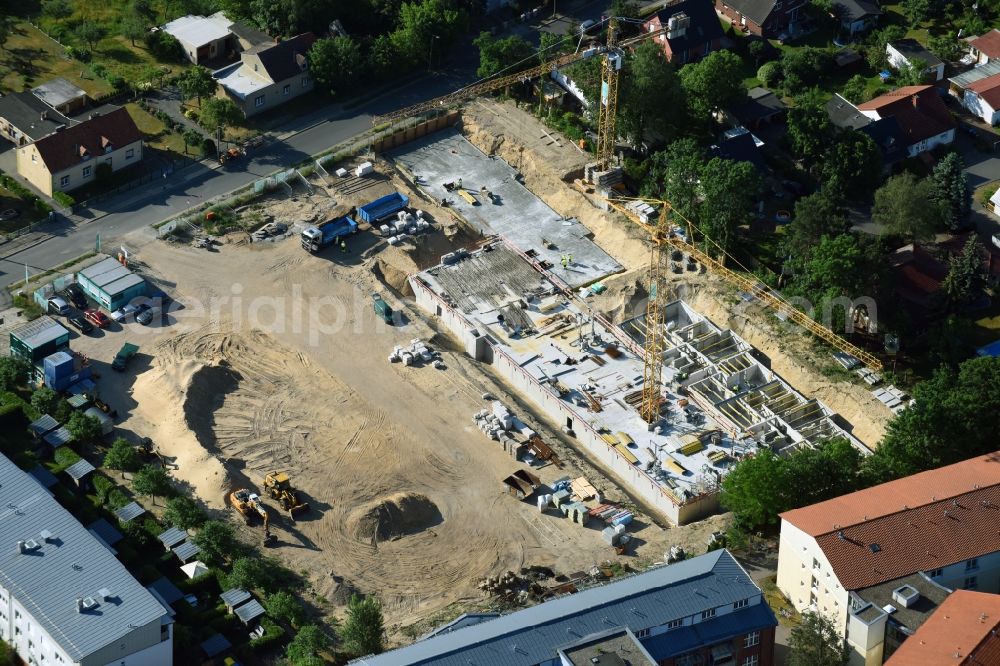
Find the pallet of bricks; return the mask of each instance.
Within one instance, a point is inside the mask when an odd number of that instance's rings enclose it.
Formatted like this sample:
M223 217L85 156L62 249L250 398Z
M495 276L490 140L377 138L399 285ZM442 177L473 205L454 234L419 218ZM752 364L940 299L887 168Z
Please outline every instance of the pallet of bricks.
M491 409L484 409L474 414L473 420L477 427L489 438L499 442L507 453L517 461L526 451L528 446L514 438L510 431L513 427L513 417L507 408L498 401L494 401Z

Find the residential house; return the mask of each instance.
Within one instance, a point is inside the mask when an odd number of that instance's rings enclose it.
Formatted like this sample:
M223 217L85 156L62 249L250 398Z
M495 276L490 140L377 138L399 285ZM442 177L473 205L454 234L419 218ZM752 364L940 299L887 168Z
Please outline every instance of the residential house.
M886 666L934 666L942 663L951 666L984 666L990 664L1000 664L1000 595L957 589L894 655L886 662Z
M88 100L86 92L64 78L56 78L32 89L32 93L48 106L63 114L70 115L84 109L87 105Z
M991 125L996 125L1000 120L1000 73L974 81L965 86L961 99L962 106L985 122Z
M232 22L219 12L210 16L187 15L169 22L163 26L163 30L178 40L189 60L195 64L201 64L224 57L232 50L232 34L230 30Z
M736 30L766 38L784 38L797 32L800 13L809 0L715 0L716 11L728 18Z
M5 457L0 455L0 500L9 510L0 525L0 536L8 548L0 578L0 637L19 658L19 663L67 666L103 666L111 664L130 666L170 666L173 662L173 621L167 610L122 565L112 552L79 523L40 483Z
M831 7L833 15L840 23L842 34L849 39L859 34L867 32L876 26L883 13L878 2L874 0L834 0Z
M980 65L949 78L949 93L960 101L963 99L964 93L968 86L976 82L1000 73L1000 60L995 60L983 65Z
M892 67L898 70L906 66L911 66L921 73L923 82L931 82L943 80L944 74L944 62L924 47L914 39L901 39L886 44L886 50L889 63Z
M667 6L648 19L644 25L644 29L651 32L666 27L668 32L655 38L662 47L668 61L678 65L699 60L711 52L719 49L724 35L721 25L714 11L710 0L683 0Z
M781 99L768 89L761 87L754 87L749 90L745 99L737 105L725 110L726 119L732 126L742 126L753 130L772 123L781 121L786 110L786 106Z
M64 128L71 126L74 122L52 108L30 92L19 92L0 96L0 136L18 146L26 145Z
M539 605L495 618L464 617L460 627L432 634L405 647L351 661L357 666L466 666L470 664L502 664L506 666L625 664L640 666L695 664L731 664L735 666L770 666L773 662L774 629L777 623L761 591L727 550L717 551L554 599Z
M879 148L886 171L890 171L900 162L908 157L906 136L896 119L892 117L873 119L863 114L852 104L839 94L835 94L826 104L826 111L832 123L839 128L856 130L868 135Z
M143 158L143 136L126 110L121 107L101 115L92 114L87 120L53 133L32 143L17 149L17 172L48 197L56 191L69 191L94 181L98 165L106 164L116 171L138 164Z
M240 62L216 71L214 75L221 88L220 94L228 95L248 117L276 107L312 90L315 86L308 70L307 52L316 39L314 33L304 33L287 40L258 45L242 53Z
M942 145L950 145L954 140L957 123L945 105L938 92L932 85L906 86L880 96L856 107L861 113L875 120L890 117L895 118L905 134L909 156L913 157Z
M893 285L894 293L900 300L900 304L910 315L911 319L918 322L925 319L932 318L940 313L944 300L941 293L943 282L948 272L948 265L919 245L909 244L896 250L889 255L889 262L894 276Z
M875 665L921 623L950 590L972 589L995 593L1000 591L1000 533L997 529L997 513L1000 506L1000 451L886 483L781 514L781 523L777 585L799 611L812 609L827 615L846 638L852 652L852 664Z
M983 65L995 61L1000 60L1000 29L994 29L983 35L974 38L969 41L970 53L975 59L976 65Z
M770 171L759 149L756 137L743 127L739 127L728 131L720 141L709 148L709 156L718 157L735 161L748 161L762 174Z

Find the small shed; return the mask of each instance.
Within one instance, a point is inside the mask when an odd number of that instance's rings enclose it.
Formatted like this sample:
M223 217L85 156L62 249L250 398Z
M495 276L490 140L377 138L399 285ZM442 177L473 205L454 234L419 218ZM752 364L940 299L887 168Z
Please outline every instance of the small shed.
M105 519L101 518L88 525L86 528L90 533L106 544L109 548L124 539L123 535L109 522Z
M74 481L78 488L84 488L89 482L86 478L95 471L95 467L87 460L81 458L80 460L65 469L65 473Z
M71 443L74 439L72 434L64 427L60 427L43 436L43 441L48 444L54 449Z
M87 95L85 91L79 88L66 79L60 77L47 82L30 90L34 95L46 104L64 114L72 114L84 108L87 104Z
M11 355L25 360L31 363L38 362L56 352L67 350L69 346L70 332L51 317L47 315L21 325L9 333Z
M189 579L195 579L209 572L208 568L202 561L194 561L183 565L179 568L188 576Z
M145 509L135 501L115 511L115 515L121 523L126 524L145 513Z
M47 469L43 466L39 464L29 471L29 474L37 481L41 484L43 488L50 489L59 483L57 478Z
M233 613L234 608L251 599L251 595L248 591L238 588L233 588L224 592L220 595L220 599L223 601L227 608L227 612Z
M78 283L82 290L96 301L104 308L110 311L119 309L136 297L145 296L147 292L147 284L144 279L121 264L114 258L109 257L84 269L77 274Z
M207 657L211 659L231 648L231 643L221 633L217 633L201 643L200 647Z
M167 577L161 577L152 583L148 589L154 589L167 604L172 604L182 599L184 595Z
M244 625L249 625L256 619L265 614L265 610L258 600L252 598L250 601L236 608L234 612Z
M29 429L35 438L40 438L59 427L59 423L51 416L46 414L41 417L29 425Z
M157 537L168 551L184 541L188 538L188 532L177 527L171 527L171 528L162 533Z
M186 541L172 548L174 554L182 563L186 563L200 553L200 548L194 543L190 541Z
M67 398L67 402L72 409L77 410L84 409L90 405L91 401L89 396L81 393L82 394L73 395Z

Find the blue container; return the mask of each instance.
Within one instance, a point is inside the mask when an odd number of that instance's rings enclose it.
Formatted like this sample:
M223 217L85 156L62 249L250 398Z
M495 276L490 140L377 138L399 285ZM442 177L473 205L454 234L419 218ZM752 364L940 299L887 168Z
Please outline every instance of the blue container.
M45 375L57 378L64 378L74 373L74 361L72 356L65 352L57 352L44 359L43 364Z

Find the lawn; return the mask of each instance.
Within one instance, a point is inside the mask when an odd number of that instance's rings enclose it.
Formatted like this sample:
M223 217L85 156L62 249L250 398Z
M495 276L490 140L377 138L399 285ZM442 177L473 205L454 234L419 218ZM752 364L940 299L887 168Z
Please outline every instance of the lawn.
M18 23L15 30L4 44L5 57L0 58L0 86L5 90L21 91L41 84L54 78L63 77L87 92L92 97L110 92L112 88L107 82L94 76L84 64L68 58L61 46L34 27L26 23Z
M0 186L0 211L4 211L12 208L20 211L20 215L14 219L8 220L0 221L0 233L9 233L22 228L33 222L40 220L45 214L38 210L28 202L26 202L14 193Z
M124 106L138 128L145 136L145 143L149 147L172 151L184 154L184 144L180 135L174 132L169 131L163 122L158 118L141 108L135 103L129 103Z

